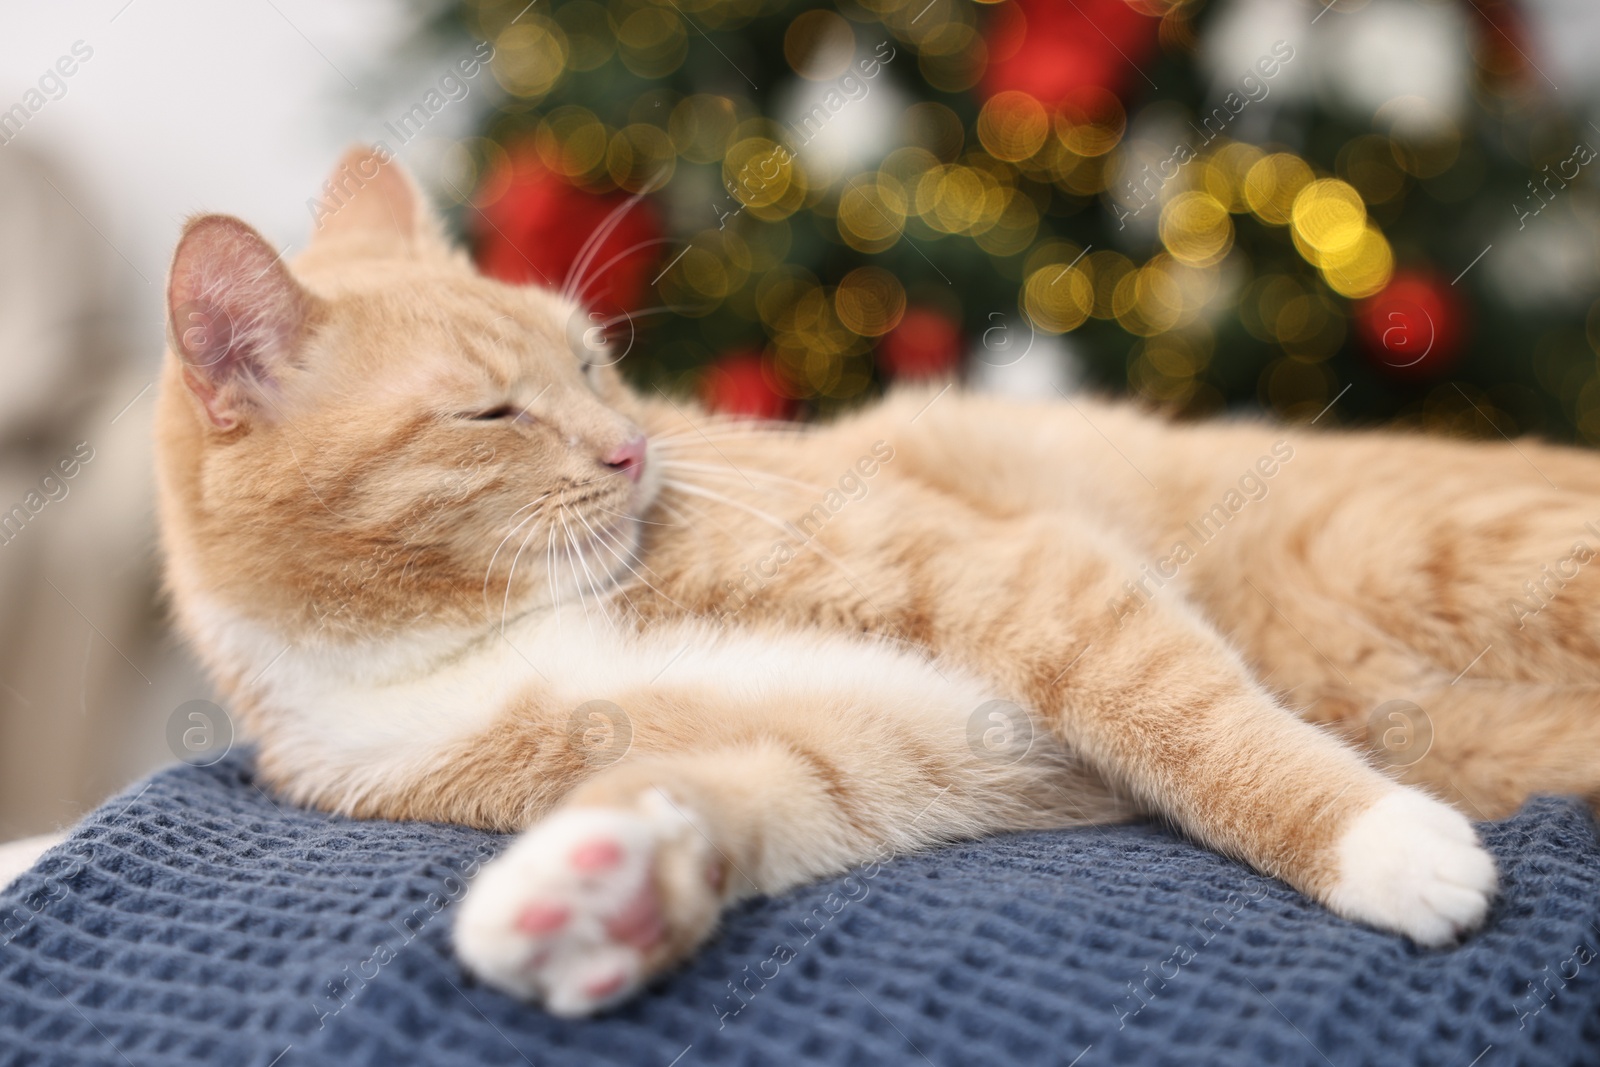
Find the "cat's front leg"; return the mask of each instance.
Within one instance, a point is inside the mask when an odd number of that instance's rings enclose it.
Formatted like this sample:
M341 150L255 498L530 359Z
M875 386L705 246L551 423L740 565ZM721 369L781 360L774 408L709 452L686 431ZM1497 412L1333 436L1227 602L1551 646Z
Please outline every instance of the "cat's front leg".
M1482 924L1497 887L1497 869L1466 818L1455 809L1411 787L1397 787L1346 820L1334 846L1335 862L1321 899L1337 914L1405 934L1421 945L1438 946L1451 943Z
M541 1001L554 1015L584 1016L626 998L651 977L682 959L712 931L728 890L729 862L713 845L703 818L658 786L647 785L601 801L599 797L565 805L527 832L479 876L461 907L454 931L457 951L468 968L490 984L525 999Z
M1496 867L1463 814L1417 789L1400 785L1377 771L1345 743L1290 714L1259 686L1218 635L1183 606L1154 607L1117 633L1103 631L1095 652L1084 655L1068 685L1052 695L1064 736L1160 813L1172 818L1200 840L1283 879L1346 917L1399 933L1430 947L1449 943L1482 924L1496 890Z
M619 1002L693 951L712 932L721 909L742 896L773 893L926 845L1001 830L1073 825L1126 818L1130 810L1048 736L1028 732L1023 750L996 755L984 740L995 695L986 682L882 643L769 633L758 638L726 637L673 666L685 676L670 689L642 689L618 695L632 710L632 749L585 780L478 876L459 908L455 940L463 964L491 985L565 1015L587 1015Z
M1045 713L1063 740L1145 808L1170 819L1199 841L1288 882L1339 914L1437 946L1481 924L1496 888L1495 866L1464 817L1448 806L1381 774L1349 745L1292 715L1266 692L1222 635L1171 587L1130 593L1140 561L1117 557L1104 537L1062 520L1033 520L982 531L986 543L1008 544L1009 554L950 553L931 564L957 610L937 620L939 649L989 673L1014 698Z

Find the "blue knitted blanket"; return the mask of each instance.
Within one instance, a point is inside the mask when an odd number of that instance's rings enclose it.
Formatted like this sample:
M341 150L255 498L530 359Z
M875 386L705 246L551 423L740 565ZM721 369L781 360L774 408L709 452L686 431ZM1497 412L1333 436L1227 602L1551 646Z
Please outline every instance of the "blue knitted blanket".
M1486 929L1457 950L1432 952L1334 918L1281 885L1150 825L1013 835L912 856L736 909L707 950L644 997L596 1021L560 1021L475 983L452 961L448 933L452 905L505 838L451 826L353 821L282 806L253 782L248 760L231 758L209 768L174 767L106 804L0 898L0 1064L233 1065L500 1064L679 1067L710 1065L1004 1064L1281 1065L1437 1064L1446 1067L1600 1064L1600 848L1589 812L1575 801L1544 799L1483 832L1501 864L1504 890Z

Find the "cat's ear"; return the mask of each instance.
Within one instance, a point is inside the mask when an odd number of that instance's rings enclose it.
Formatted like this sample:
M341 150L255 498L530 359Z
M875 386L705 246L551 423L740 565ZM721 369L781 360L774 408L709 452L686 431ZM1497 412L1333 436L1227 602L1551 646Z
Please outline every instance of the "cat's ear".
M410 255L448 252L442 225L413 179L385 147L353 146L340 160L318 195L307 202L313 221L312 245L337 243L358 246L369 254Z
M231 216L207 215L194 218L186 226L175 253L168 284L169 345L180 362L183 380L217 428L230 429L242 421L271 421L277 414L272 398L282 374L294 361L318 309L318 301L291 276L278 253L250 226Z

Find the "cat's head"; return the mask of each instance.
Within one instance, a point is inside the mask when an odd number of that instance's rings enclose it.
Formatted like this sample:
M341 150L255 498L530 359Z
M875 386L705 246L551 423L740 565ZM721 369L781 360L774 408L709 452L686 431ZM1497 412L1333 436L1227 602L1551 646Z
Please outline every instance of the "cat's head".
M157 415L158 475L169 584L182 622L203 640L206 611L226 611L298 640L314 632L335 639L379 636L412 626L474 626L575 595L574 581L603 584L624 574L642 514L659 486L644 433L648 409L622 382L610 360L574 304L547 289L506 285L483 277L441 237L442 229L406 175L382 153L359 149L345 156L318 205L318 229L291 265L252 228L231 216L205 215L187 223L175 253L168 286L169 335Z

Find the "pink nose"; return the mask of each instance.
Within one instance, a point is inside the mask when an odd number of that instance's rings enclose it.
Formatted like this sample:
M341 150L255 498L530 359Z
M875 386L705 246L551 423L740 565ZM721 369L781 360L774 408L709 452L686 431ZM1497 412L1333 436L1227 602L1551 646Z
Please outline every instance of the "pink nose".
M644 468L648 438L642 433L634 436L606 456L603 461L606 465L623 474L631 481L636 483L640 480Z

